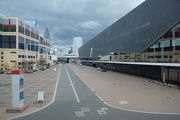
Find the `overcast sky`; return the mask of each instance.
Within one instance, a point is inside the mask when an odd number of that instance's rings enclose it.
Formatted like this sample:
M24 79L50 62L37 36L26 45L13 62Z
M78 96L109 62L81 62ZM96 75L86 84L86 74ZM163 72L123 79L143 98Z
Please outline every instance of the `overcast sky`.
M14 16L18 17L22 19L33 19L37 20L37 26L41 34L44 34L45 29L48 28L50 32L51 38L51 47L55 46L68 46L72 44L73 37L83 37L83 44L90 40L105 29L143 2L145 0L0 0L0 16Z

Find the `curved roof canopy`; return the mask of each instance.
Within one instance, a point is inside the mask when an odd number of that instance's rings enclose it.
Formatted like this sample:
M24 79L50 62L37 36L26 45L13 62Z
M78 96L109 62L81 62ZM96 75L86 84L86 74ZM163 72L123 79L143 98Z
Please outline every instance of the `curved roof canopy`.
M177 24L180 20L180 0L147 0L141 4L123 17L114 23L109 27L102 32L100 33L80 48L79 49L79 56L82 58L88 58L90 53L91 49L93 49L93 56L91 57L98 57L100 54L101 56L111 52L124 53L141 53L145 50L162 36L169 30Z

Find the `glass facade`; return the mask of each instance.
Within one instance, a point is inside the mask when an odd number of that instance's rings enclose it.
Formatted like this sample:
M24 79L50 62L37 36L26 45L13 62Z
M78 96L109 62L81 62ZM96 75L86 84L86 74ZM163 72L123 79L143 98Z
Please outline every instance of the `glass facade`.
M18 19L18 23L19 33L25 34L24 33L24 22L23 22L19 20Z
M0 35L0 48L3 48L3 37L4 36Z
M3 35L5 36L1 35L0 36L0 48L16 48L16 36L14 35L10 36L12 35Z
M6 19L0 18L0 31L5 32L16 32L16 19Z
M26 60L26 50L28 50L28 56L29 60L28 61L28 65L32 68L35 61L40 60L44 60L44 59L46 55L46 50L48 46L47 47L48 43L50 47L50 40L46 39L43 37L42 36L42 41L40 44L40 39L39 30L26 22L16 17L4 17L0 16L0 47L3 51L5 50L5 54L1 56L5 59L0 61L1 66L0 69L6 69L1 65L5 62L7 62L11 67L11 69L14 64L12 66L12 61L17 61L18 63L17 68L22 69L26 68L27 64L24 64L24 62L21 62ZM13 60L10 58L12 57L11 54L14 54ZM37 54L37 52L41 52L41 56L40 54ZM10 49L6 51L5 49L6 49ZM16 55L16 52L17 53L19 54ZM16 58L17 55L17 59Z

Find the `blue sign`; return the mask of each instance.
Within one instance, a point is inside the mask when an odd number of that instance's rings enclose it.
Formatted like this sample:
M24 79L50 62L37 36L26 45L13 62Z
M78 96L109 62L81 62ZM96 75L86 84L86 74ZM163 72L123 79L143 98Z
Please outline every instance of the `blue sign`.
M20 87L21 86L24 85L24 81L23 77L20 77L19 82Z
M21 91L19 94L19 101L23 100L24 98L24 91Z

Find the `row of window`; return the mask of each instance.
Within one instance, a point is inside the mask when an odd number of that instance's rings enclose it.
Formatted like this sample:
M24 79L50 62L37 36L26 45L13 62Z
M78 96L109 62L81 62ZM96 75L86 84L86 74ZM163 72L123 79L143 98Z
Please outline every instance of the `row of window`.
M39 33L38 29L37 29L33 27L32 27L24 22L20 20L18 20L18 26L19 30L18 32L26 35L36 39L39 40ZM16 19L10 19L0 18L0 31L5 32L16 32Z
M165 55L166 56L148 56L148 58L173 58L173 56L169 56Z
M18 55L18 58L27 58L27 56L25 55ZM28 58L35 58L35 56L32 56L28 55Z
M173 47L166 47L162 48L154 48L156 49L152 48L147 49L147 52L159 52L163 50L164 51L173 51ZM180 46L175 46L174 50L180 50Z
M38 52L39 51L42 55L43 53L47 54L48 50L46 48L42 47L39 48L39 43L32 40L27 39L20 36L19 35L18 45L18 49L20 49L34 51ZM14 35L0 35L0 48L16 48L16 36Z

